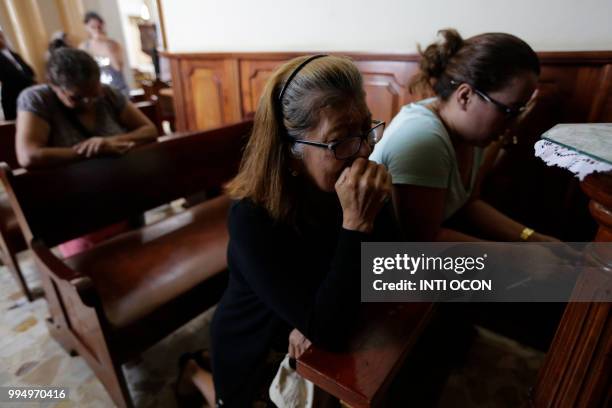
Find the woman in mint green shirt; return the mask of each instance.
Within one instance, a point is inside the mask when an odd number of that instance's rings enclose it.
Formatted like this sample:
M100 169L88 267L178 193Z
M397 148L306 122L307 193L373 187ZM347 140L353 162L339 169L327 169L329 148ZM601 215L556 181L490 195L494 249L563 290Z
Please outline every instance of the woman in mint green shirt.
M393 199L397 217L408 239L417 241L472 241L478 238L442 226L453 214L464 218L482 232L483 237L501 241L556 241L556 239L536 232L502 214L475 196L477 174L483 159L483 150L524 112L527 104L535 93L540 70L538 57L528 44L513 35L498 33L486 33L464 40L454 29L440 31L445 40L429 45L421 54L420 71L411 85L412 90L434 92L435 97L404 106L391 123L370 158L387 166L394 185Z

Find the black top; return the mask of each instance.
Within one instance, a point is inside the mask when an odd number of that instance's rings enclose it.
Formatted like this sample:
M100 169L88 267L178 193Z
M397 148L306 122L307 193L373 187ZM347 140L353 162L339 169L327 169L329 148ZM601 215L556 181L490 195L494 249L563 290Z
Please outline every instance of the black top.
M297 328L316 345L329 348L340 347L347 338L359 310L360 300L360 250L362 241L394 241L397 237L390 209L386 208L379 216L373 234L368 234L343 229L341 207L326 223L302 223L298 228L274 222L263 209L246 200L233 203L230 211L228 260L230 272L229 284L216 310L212 324L212 362L217 399L223 400L223 406L248 407L254 396L260 368L274 345L284 352L288 350L288 337L291 330Z
M2 85L1 96L5 120L14 120L16 117L16 102L19 95L22 90L30 86L35 84L34 77L34 72L30 66L15 52L9 51L15 61L13 62L0 51L0 81ZM15 62L20 66L15 65Z

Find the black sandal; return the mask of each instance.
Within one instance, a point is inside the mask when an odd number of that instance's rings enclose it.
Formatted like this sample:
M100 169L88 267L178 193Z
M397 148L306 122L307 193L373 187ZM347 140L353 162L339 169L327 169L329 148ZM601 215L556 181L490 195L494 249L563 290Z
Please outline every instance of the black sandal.
M210 357L208 351L204 349L201 349L194 352L188 352L184 353L179 357L178 364L178 370L177 379L174 388L174 393L179 407L201 407L205 401L204 397L195 386L196 390L194 393L184 394L179 393L179 385L182 379L183 374L188 361L191 360L195 361L200 368L207 371L212 372L211 368Z

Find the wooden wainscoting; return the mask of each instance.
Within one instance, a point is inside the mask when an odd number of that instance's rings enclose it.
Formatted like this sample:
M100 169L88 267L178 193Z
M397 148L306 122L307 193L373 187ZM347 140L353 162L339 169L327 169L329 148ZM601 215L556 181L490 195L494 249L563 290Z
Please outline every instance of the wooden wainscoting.
M249 117L255 112L259 98L267 80L277 67L290 59L307 53L161 53L171 61L178 130L200 130L224 125ZM542 74L540 79L541 99L546 111L546 120L540 121L541 125L563 122L612 121L612 51L596 52L539 52L542 64ZM344 53L332 53L349 56L355 61L363 75L369 105L374 117L389 122L402 106L418 98L409 92L408 85L411 77L417 72L419 56L415 54L390 54Z
M266 82L274 70L283 63L304 53L298 53L161 53L171 60L178 130L201 130L227 124L253 115ZM389 122L403 105L418 98L409 92L408 85L411 77L418 70L418 55L395 55L344 53L333 54L350 56L356 63L363 75L368 104L375 118Z

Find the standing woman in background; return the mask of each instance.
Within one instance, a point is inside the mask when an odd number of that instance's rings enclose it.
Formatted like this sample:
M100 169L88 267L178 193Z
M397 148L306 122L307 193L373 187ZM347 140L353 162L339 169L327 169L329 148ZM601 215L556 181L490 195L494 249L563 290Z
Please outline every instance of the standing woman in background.
M123 52L121 45L116 41L108 37L105 30L105 23L101 16L95 12L91 11L85 14L84 21L87 31L89 35L89 39L80 44L79 48L87 52L92 55L100 68L100 82L113 87L117 89L127 97L129 97L129 88L126 83L122 70L124 65Z
M437 96L404 106L390 124L381 142L377 145L370 159L385 165L392 176L394 205L398 219L407 238L414 241L473 241L479 238L446 227L442 224L455 215L477 228L483 238L501 241L557 241L552 237L538 233L501 213L477 197L476 181L485 148L526 112L527 105L535 94L540 68L538 57L528 44L513 35L502 33L486 33L464 40L455 29L440 30L444 41L429 45L421 54L420 71L410 86L412 90L432 92Z

